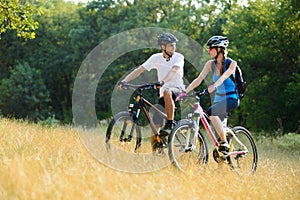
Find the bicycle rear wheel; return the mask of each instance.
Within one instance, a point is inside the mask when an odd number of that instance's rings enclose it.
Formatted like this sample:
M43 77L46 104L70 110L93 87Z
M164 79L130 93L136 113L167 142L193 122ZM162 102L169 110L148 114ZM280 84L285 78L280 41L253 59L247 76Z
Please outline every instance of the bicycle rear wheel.
M227 136L228 141L230 144L230 152L242 152L246 150L249 153L241 154L237 154L228 156L227 159L230 165L233 170L240 174L244 174L248 175L254 173L257 167L258 157L256 145L253 138L251 134L246 128L239 126L232 128L232 130L235 136L229 133Z
M127 152L136 152L139 148L141 145L141 140L142 140L140 127L138 125L133 119L130 114L129 112L123 111L114 116L109 125L107 129L106 136L106 147L108 151L112 148L116 148L119 150Z
M208 162L208 150L206 142L203 136L199 131L198 136L198 140L196 141L196 145L193 145L194 141L194 136L195 132L193 128L193 122L189 120L185 120L179 122L177 126L175 126L170 135L168 139L168 145L169 151L168 151L171 162L183 172L187 173L197 171Z

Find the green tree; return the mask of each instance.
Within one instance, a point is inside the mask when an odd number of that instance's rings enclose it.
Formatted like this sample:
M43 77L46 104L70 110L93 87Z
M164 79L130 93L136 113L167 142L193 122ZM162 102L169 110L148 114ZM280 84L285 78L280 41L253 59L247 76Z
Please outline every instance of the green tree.
M71 33L73 28L80 26L79 20L78 10L81 6L70 2L66 2L62 0L42 0L36 1L32 0L32 5L40 9L43 15L34 17L39 23L39 27L35 32L37 37L33 40L24 40L16 36L11 30L4 34L0 42L0 49L2 53L0 55L0 79L9 77L9 69L13 68L19 63L27 63L33 68L40 70L41 74L50 96L52 107L55 117L63 122L72 122L72 88L76 74L85 55L90 50L80 49L85 44L89 44L89 41L82 38L75 38ZM75 45L74 44L82 43L82 46Z
M77 10L80 6L70 2L65 2L61 0L52 1L44 0L37 3L36 6L40 7L44 14L40 17L38 19L40 26L36 33L37 37L35 40L28 42L23 48L25 56L26 55L24 59L32 66L41 71L45 83L49 91L52 105L56 117L63 122L67 122L68 123L72 121L72 86L73 86L76 74L84 57L81 51L77 51L76 46L73 44L80 41L83 44L88 43L88 41L79 38L76 42L72 39L71 30L78 26L80 21Z
M224 33L228 35L231 40L232 54L237 57L240 64L244 70L244 75L248 82L248 90L245 98L242 103L241 108L245 122L254 129L274 130L280 128L281 131L294 131L298 128L300 115L295 106L299 107L299 103L291 102L291 98L297 98L300 94L300 90L291 90L290 86L295 85L299 79L299 27L300 23L299 12L299 5L293 1L289 0L271 1L273 0L257 0L248 2L248 6L235 6L228 15L228 22L223 27Z
M115 1L99 1L92 1L85 7L79 11L82 21L82 25L72 30L73 40L78 42L80 38L88 38L90 48L87 48L87 43L77 43L77 49L91 49L97 45L102 41L120 32L135 28L152 27L156 26L180 31L194 38L203 42L203 37L199 34L203 32L206 25L206 19L201 15L209 15L210 11L205 9L210 9L208 2L202 7L197 7L192 0L183 2L176 0L155 0ZM110 103L109 101L112 90L122 76L130 70L141 64L153 53L159 51L158 46L157 49L143 49L128 53L118 60L114 61L102 77L97 89L97 97L96 109L100 118L106 118L110 113ZM199 68L204 66L191 66L186 62L186 76L190 81L196 77L195 67ZM179 46L179 51L184 50L189 51L189 47ZM140 42L138 41L126 41L129 42Z
M17 118L27 118L31 120L42 120L47 118L50 114L51 109L50 104L49 94L47 90L41 75L41 72L31 67L26 63L24 64L20 64L15 67L15 69L11 69L9 78L2 79L0 85L0 109L2 113L6 116L11 116Z
M15 30L17 34L18 37L21 37L25 39L34 39L35 37L35 31L38 27L38 22L34 19L34 15L39 15L42 13L37 9L35 9L33 5L32 5L26 1L18 0L0 0L0 38L1 40L1 35L7 31L8 30Z

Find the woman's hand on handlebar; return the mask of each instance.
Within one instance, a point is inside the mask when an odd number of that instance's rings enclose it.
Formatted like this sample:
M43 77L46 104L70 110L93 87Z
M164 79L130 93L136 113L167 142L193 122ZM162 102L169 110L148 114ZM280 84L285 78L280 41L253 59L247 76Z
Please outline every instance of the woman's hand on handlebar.
M211 93L215 91L216 89L215 85L214 84L209 86L208 87L208 92Z
M176 97L175 101L179 101L180 100L186 96L186 92L185 91L181 93Z

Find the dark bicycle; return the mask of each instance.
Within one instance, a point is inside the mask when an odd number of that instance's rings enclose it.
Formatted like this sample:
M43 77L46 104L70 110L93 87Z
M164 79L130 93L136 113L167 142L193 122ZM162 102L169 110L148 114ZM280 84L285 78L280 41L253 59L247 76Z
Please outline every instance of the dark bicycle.
M153 133L154 141L155 146L160 148L167 147L167 138L160 135L158 130L155 125L147 109L147 107L152 109L164 118L166 118L166 114L143 97L143 90L153 90L162 87L163 82L153 83L140 85L126 84L128 83L122 85L122 88L127 89L133 89L138 91L138 92L134 99L134 103L129 105L128 111L122 111L115 115L111 121L107 129L105 142L108 152L112 147L120 149L127 152L139 152L142 142L142 133L140 124L139 119L141 115L141 111L143 113L149 123L151 129Z

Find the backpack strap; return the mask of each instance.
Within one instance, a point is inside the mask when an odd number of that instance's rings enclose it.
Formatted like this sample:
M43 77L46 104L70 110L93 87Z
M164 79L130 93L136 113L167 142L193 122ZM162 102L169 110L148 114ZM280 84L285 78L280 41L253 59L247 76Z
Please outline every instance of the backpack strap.
M234 76L233 78L233 73L232 75L231 73L230 78L234 83L236 87L235 86L235 91L228 92L225 94L216 93L216 95L220 96L224 96L232 94L236 94L237 89L237 85ZM224 72L228 69L232 61L232 59L228 58L226 58L224 62L223 68Z
M229 67L232 61L232 59L228 58L226 58L224 62L225 62L225 70L223 71L226 71ZM232 75L231 73L230 78L235 84L236 86L236 82L234 76L233 78L233 73Z
M225 94L227 95L232 94L236 94L237 90L237 84L235 79L232 73L230 76L230 78L233 82L235 85L235 91L229 92ZM230 58L226 58L224 62L225 62L225 69L226 71L229 67L232 61L232 59Z

